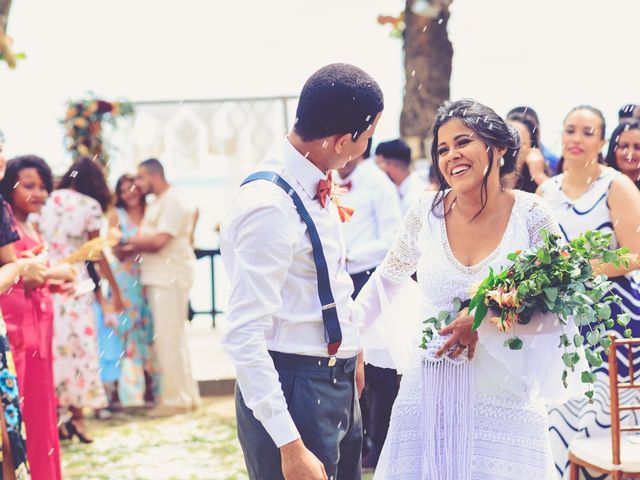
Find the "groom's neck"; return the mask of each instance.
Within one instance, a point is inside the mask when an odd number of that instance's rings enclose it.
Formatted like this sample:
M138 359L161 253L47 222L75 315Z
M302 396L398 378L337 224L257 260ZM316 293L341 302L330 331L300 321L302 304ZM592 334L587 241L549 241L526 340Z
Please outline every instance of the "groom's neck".
M330 160L326 146L323 140L305 141L293 131L287 137L292 146L311 163L324 173L326 173L331 169L330 164Z

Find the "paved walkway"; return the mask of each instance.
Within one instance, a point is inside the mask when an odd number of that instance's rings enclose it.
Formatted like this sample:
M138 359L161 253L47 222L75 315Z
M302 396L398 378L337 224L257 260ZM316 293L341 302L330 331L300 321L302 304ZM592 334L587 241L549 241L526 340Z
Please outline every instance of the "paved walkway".
M207 316L196 316L188 327L188 333L189 349L191 353L192 365L194 377L198 380L216 380L235 379L235 369L228 356L223 350L220 341L225 331L226 327L224 317L220 316L216 318L216 327L212 328L211 318Z

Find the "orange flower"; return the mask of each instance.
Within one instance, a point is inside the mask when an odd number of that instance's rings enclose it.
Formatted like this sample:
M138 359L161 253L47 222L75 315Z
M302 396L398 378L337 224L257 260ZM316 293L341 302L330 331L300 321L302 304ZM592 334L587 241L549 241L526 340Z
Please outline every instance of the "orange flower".
M502 289L498 288L500 289L489 290L485 292L485 299L487 303L491 300L495 301L500 307L518 307L519 303L517 297L517 290L513 289L505 293Z
M342 222L343 223L344 223L348 222L351 218L354 212L354 209L350 208L339 205L337 206L339 215Z
M560 254L562 256L566 258L570 257L570 256L569 252L565 251L561 251Z
M83 128L88 126L88 122L89 123L85 118L80 117L75 119L74 124L75 126Z
M502 306L513 307L518 307L519 305L518 299L517 296L517 292L514 288L508 292L504 294L502 299L503 301Z
M514 252L514 253L518 255L522 253L522 251L523 250L519 249Z

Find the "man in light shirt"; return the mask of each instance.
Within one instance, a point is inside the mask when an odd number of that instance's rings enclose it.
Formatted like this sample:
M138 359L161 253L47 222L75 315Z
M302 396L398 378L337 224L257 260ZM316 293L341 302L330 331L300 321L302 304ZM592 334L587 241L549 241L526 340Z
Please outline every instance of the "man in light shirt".
M369 157L371 141L363 155L352 161L338 171L339 175L338 184L345 189L345 193L340 197L343 204L355 210L349 222L343 224L347 251L347 270L354 283L354 299L368 280L375 269L382 261L390 248L402 218L398 196L394 185ZM385 358L380 364L391 364L389 351L365 348L364 352L365 370L365 386L360 403L362 411L364 442L362 468L375 468L386 437L392 408L398 390L397 371L389 368L380 368L368 363Z
M416 172L411 170L411 149L401 138L389 141L380 143L375 150L376 162L381 169L388 175L392 182L396 185L402 212L404 215L417 199L429 186L422 177Z
M383 108L383 95L377 83L362 70L347 64L331 64L317 71L306 82L300 95L294 128L280 146L258 166L256 172L270 172L271 178L255 181L255 172L238 191L222 224L220 246L225 268L231 280L231 292L227 319L229 329L221 342L235 364L237 373L236 407L238 434L251 480L323 480L359 480L362 430L355 380L356 358L361 348L358 328L351 318L352 282L345 268L346 254L339 209L330 187L330 171L339 168L363 153ZM336 324L343 337L337 353L330 351L338 342L326 342ZM327 267L323 275L313 254L320 244ZM325 305L318 297L328 284L334 301ZM286 183L285 189L275 182L278 178Z
M198 385L192 374L185 327L185 323L188 312L188 295L194 279L195 257L191 241L195 215L193 209L189 208L166 180L163 167L157 159L149 159L139 165L136 185L145 194L153 193L156 197L146 208L139 235L128 239L128 248L136 252L141 252L141 282L146 288L154 325L154 348L160 372L160 392L159 405L148 415L160 417L183 413L196 408L200 405Z

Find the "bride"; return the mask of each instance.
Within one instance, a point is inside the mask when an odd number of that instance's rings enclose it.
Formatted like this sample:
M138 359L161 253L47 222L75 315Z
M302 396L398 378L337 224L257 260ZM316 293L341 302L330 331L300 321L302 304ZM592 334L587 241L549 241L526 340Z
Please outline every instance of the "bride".
M508 336L486 320L476 332L471 331L472 318L464 308L453 323L434 336L425 349L419 349L420 337L412 339L412 351L393 410L388 435L375 475L376 480L541 480L555 478L549 445L545 402L559 402L580 393L579 384L571 374L569 390L563 387L560 376L564 368L557 348L561 327L555 318L547 316L535 319L527 325L517 325L517 335L525 342L522 350L512 351L502 345ZM514 171L519 145L518 135L492 109L471 100L444 103L438 112L433 131L432 159L441 187L438 192L425 192L409 211L390 251L357 299L355 309L367 324L382 322L386 328L387 343L406 318L397 312L410 306L402 304L389 319L393 304L416 270L425 319L444 310L452 310L454 298L468 299L472 288L488 275L490 267L495 271L508 264L507 255L515 250L534 248L542 242L541 229L559 234L559 228L542 199L532 194L502 188L502 177ZM572 324L565 327L571 336L576 330Z

